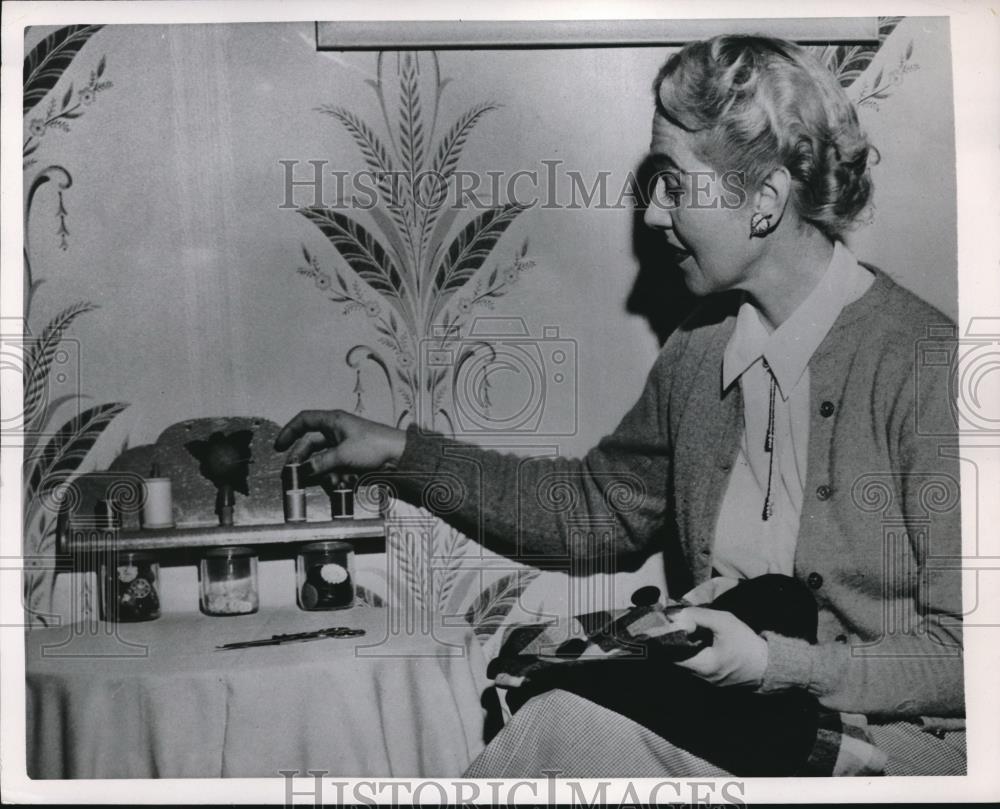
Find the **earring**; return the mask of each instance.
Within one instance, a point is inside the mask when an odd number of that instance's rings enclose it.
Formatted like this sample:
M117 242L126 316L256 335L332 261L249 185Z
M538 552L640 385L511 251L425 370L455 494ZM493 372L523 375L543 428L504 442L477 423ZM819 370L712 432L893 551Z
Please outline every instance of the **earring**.
M757 212L752 217L750 223L750 238L767 236L771 229L771 214L764 214Z

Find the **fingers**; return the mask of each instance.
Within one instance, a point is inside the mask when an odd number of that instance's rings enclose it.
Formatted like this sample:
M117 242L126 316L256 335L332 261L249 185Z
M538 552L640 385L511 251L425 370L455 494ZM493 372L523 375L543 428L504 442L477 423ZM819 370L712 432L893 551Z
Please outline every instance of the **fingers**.
M712 633L712 644L686 660L678 661L677 665L713 684L729 686L746 685L759 686L766 670L768 653L766 641L733 614L720 610L702 607L692 607L681 611L685 619L692 621L702 630L706 630Z
M718 669L717 651L714 648L708 647L689 658L676 662L675 665L688 670L712 683L714 676Z
M329 439L335 441L337 440L337 424L341 411L306 410L299 413L280 431L274 443L275 451L284 451L303 435L312 431L320 432Z
M697 629L698 625L691 615L689 615L689 608L685 608L668 613L670 622L669 631L681 631L691 633Z
M336 448L331 448L313 455L305 465L306 469L306 474L310 477L331 473L335 473L341 465L338 456L338 452ZM339 482L339 476L336 476L336 482Z
M292 445L286 457L286 463L303 463L308 459L316 452L329 447L329 441L323 434L312 432L304 435L297 440Z
M513 675L501 672L497 674L494 682L496 686L503 688L515 688L519 687L524 683L526 679L524 676Z
M700 627L707 628L715 634L719 625L716 620L722 613L716 610L700 607L689 607L681 610L672 617L674 622L686 631L691 632ZM711 646L686 659L676 662L676 665L688 670L701 677L708 679L717 667L717 653Z
M721 610L694 606L681 610L674 619L681 622L693 622L696 626L706 628L715 634L733 625L733 621L740 621L735 616L728 612Z

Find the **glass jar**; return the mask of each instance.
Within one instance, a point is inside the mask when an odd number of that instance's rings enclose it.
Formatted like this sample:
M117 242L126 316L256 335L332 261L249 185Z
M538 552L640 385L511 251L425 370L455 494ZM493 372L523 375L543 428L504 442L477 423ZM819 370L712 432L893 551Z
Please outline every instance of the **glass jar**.
M207 551L200 562L200 608L206 614L216 616L241 615L256 613L259 608L258 581L258 555L249 547L222 547Z
M147 552L137 552L115 551L101 560L101 612L103 620L115 622L136 622L154 620L160 616L160 602L158 592L159 566L154 556Z
M304 545L298 553L296 562L297 600L298 606L304 610L332 610L350 608L354 603L354 550L351 544L339 541L320 541Z

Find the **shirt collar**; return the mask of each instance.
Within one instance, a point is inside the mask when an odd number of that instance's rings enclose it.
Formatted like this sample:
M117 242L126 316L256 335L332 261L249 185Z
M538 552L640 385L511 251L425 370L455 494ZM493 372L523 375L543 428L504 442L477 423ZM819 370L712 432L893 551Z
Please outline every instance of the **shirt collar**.
M762 357L770 367L782 397L786 399L804 373L811 357L823 340L844 307L862 294L872 280L872 275L861 266L848 248L839 241L835 243L830 264L818 283L790 317L769 334L756 307L746 300L739 309L734 330L726 347L723 359L723 390L727 388Z

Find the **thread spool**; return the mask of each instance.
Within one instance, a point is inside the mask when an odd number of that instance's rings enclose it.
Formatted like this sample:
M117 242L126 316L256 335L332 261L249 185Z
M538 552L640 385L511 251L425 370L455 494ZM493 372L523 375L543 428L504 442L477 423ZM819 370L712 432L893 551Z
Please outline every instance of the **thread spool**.
M305 490L301 489L294 489L284 492L284 514L286 522L306 522L306 507Z
M332 516L337 519L352 519L354 514L354 490L342 482L332 493Z
M305 490L301 487L300 476L300 464L296 463L285 464L282 470L283 504L285 522L306 522L306 507Z
M95 508L95 515L97 526L101 528L110 530L121 528L121 511L115 502L109 499L102 499L97 501Z
M170 528L174 527L172 504L172 487L170 478L156 477L151 477L144 480L146 495L142 510L142 517L143 527L149 529Z
M282 470L282 485L283 491L298 490L303 488L300 482L300 476L301 464L297 463L287 463Z

